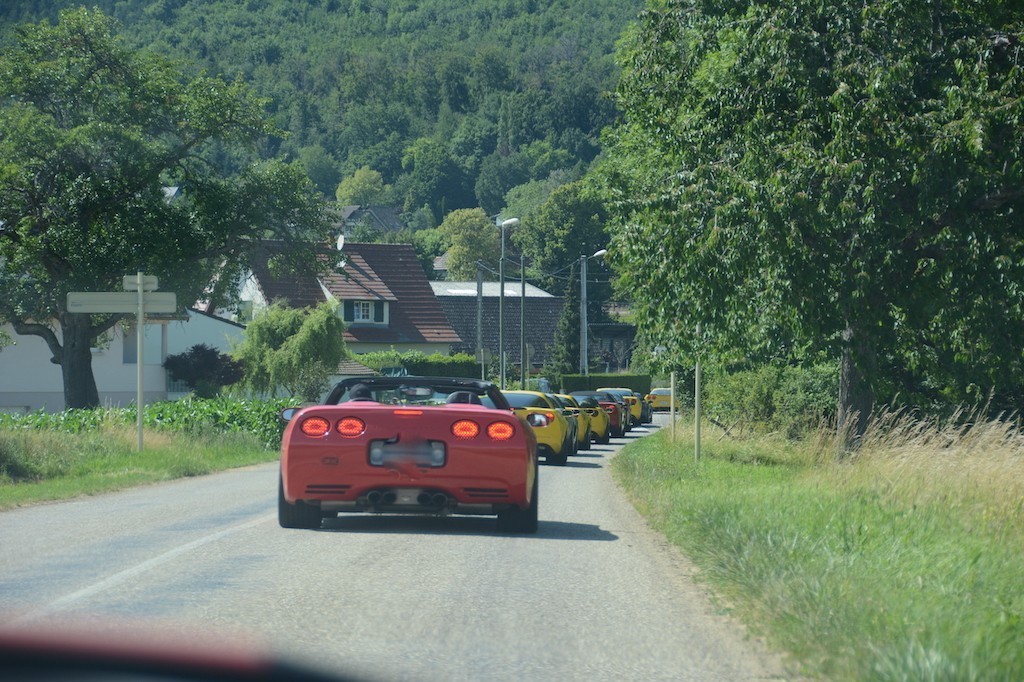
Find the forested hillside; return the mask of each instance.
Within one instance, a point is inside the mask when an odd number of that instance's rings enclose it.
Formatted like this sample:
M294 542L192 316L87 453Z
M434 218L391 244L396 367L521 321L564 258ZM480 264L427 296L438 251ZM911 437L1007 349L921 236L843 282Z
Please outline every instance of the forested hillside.
M301 159L320 190L333 199L338 183L363 168L380 174L378 186L363 200L402 205L407 212L419 211L419 222L438 224L452 209L479 206L492 215L503 208L508 189L558 173L560 178L577 178L598 153L598 131L614 119L614 108L606 93L614 88L615 66L612 54L616 40L642 7L642 0L460 0L246 0L95 0L89 3L117 19L129 44L185 60L190 67L249 82L258 94L268 98L267 109L285 134L261 142L260 155ZM72 0L26 0L0 4L0 39L8 41L11 28L22 22L55 21L59 10L81 4Z

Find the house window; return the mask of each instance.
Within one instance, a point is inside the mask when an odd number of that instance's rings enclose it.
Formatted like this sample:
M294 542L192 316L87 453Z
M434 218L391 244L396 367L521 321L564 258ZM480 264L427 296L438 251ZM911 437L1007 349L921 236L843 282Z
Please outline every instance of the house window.
M366 301L355 301L353 308L353 322L369 322L373 321L373 306L372 302Z
M343 306L343 320L347 323L366 325L388 325L386 301L350 301L346 300Z

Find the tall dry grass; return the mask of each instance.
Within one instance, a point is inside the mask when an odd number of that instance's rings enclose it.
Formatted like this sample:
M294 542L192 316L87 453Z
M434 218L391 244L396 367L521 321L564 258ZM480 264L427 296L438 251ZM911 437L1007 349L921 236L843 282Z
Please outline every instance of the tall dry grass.
M981 412L968 412L962 410L945 419L926 418L898 411L887 411L873 419L857 451L846 462L833 467L836 485L843 487L871 487L894 503L912 506L922 506L936 503L954 508L971 521L985 523L989 529L1024 530L1024 437L1018 417L987 417Z

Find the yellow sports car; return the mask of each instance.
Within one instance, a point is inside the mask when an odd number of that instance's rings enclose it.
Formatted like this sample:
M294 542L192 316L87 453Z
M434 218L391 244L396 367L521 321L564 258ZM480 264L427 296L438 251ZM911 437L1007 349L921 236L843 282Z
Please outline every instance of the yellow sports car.
M593 442L593 436L591 428L591 415L583 409L579 402L573 396L565 394L555 394L564 407L573 413L577 421L577 450L588 450Z
M645 400L649 403L654 411L671 409L671 390L668 388L654 388L645 396ZM678 410L678 401L677 408Z
M588 414L589 418L589 424L592 440L597 443L606 444L610 442L612 426L611 425L611 418L608 412L602 407L597 398L587 395L576 395L571 397L578 402L584 412Z
M561 404L555 404L544 392L528 391L502 391L503 394L516 414L524 419L534 430L537 440L537 454L545 456L545 461L550 464L564 465L575 446L575 436Z

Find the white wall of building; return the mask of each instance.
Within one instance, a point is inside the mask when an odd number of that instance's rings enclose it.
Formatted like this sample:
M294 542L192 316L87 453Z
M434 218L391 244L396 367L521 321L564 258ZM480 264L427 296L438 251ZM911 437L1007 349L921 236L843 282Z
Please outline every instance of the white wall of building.
M60 366L50 362L51 354L45 342L39 337L17 335L8 324L4 329L16 343L0 349L0 412L60 411L64 409L63 380ZM169 399L167 384L167 376L162 364L167 355L182 353L197 344L204 344L226 353L243 338L243 327L192 311L188 311L188 319L167 321L145 325L143 376L144 398L146 403ZM134 325L118 325L108 333L106 341L92 352L92 365L101 404L115 406L133 405L137 397L138 368L135 358L136 334Z

